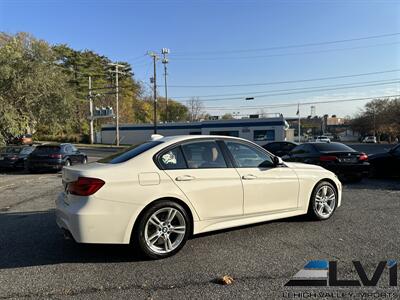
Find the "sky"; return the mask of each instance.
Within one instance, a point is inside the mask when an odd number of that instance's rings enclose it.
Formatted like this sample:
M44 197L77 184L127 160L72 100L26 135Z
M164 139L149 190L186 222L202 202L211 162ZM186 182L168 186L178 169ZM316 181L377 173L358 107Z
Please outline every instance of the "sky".
M318 1L218 0L130 1L114 0L59 1L29 0L0 1L0 30L9 33L25 31L52 44L66 44L77 50L90 49L115 61L126 61L132 64L136 79L148 83L152 73L152 61L145 53L150 50L161 52L161 48L170 48L168 71L168 96L184 103L191 97L199 97L206 111L214 115L233 113L240 116L252 113L282 113L288 117L296 117L297 103L309 103L300 106L300 115L305 116L310 114L312 102L334 101L328 104L314 104L317 116L325 114L343 116L356 114L368 100L334 102L343 99L355 99L400 94L400 1L360 1L356 0ZM157 72L160 96L164 96L163 79L163 65L158 61ZM248 96L254 100L244 100Z

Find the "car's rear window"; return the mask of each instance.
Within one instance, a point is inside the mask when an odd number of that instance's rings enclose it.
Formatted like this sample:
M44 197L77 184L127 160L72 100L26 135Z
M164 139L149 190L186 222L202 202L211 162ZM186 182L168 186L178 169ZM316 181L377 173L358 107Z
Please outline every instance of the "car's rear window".
M14 154L18 154L21 150L21 148L19 147L3 147L5 148L1 148L0 153Z
M103 163L107 163L114 164L121 163L127 161L148 150L162 143L164 143L160 141L151 141L147 142L130 147L121 152L119 152L99 160L98 161L98 162Z
M37 153L51 153L60 152L61 147L59 146L37 146L34 152Z
M351 148L346 145L339 143L317 143L312 145L319 151L323 152L328 151L349 152L355 152L355 150Z

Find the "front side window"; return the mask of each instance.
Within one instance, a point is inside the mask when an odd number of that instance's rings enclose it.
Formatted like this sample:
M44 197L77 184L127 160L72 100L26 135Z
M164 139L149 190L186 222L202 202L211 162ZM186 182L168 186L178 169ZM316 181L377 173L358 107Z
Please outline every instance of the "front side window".
M43 154L56 153L60 152L61 149L60 146L50 146L44 145L46 146L39 146L34 150L34 154L35 153Z
M299 145L295 147L291 152L291 154L295 155L299 154L303 154L307 153L305 146L306 145Z
M234 159L238 167L243 168L269 167L272 167L274 164L272 158L266 153L256 148L249 145L235 142L225 142Z
M70 145L67 145L67 147L66 145L64 149L65 153L72 153L72 147Z
M180 146L179 146L167 151L163 153L159 158L159 163L161 164L162 168L168 170L181 169L185 169L187 168L185 160L181 150Z
M254 141L274 141L275 139L275 130L254 130L254 135L253 137Z
M182 145L182 149L188 165L188 169L211 168L226 168L227 166L221 150L217 143L213 141L204 141L200 142L195 142Z
M20 154L25 155L29 154L35 149L32 147L26 147L22 149L20 153Z

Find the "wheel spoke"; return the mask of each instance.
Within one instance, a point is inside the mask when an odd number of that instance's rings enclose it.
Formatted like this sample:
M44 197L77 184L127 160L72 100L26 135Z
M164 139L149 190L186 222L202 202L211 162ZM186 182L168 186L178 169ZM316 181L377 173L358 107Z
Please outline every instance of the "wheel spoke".
M331 195L327 197L327 201L331 201L335 199L335 194L331 194Z
M318 202L322 201L322 197L318 195L316 195L316 201Z
M324 205L322 204L321 203L318 209L318 213L321 215L323 215L323 211Z
M183 226L177 226L171 227L171 232L173 232L179 234L185 234L186 230L186 228L183 224Z
M152 224L158 227L162 226L162 222L160 221L156 215L153 215L149 220Z
M155 233L151 236L148 238L149 243L152 245L154 245L158 240L160 236L157 231L156 233Z
M326 197L327 196L327 192L328 188L327 186L323 186L322 191L323 196Z
M329 215L332 211L331 207L327 204L325 202L324 206L326 209Z
M172 246L171 239L170 241L169 237L166 237L164 240L165 251L171 251L173 247Z
M171 208L168 212L168 215L166 219L166 222L170 222L168 223L172 222L172 221L174 218L177 212L176 210Z

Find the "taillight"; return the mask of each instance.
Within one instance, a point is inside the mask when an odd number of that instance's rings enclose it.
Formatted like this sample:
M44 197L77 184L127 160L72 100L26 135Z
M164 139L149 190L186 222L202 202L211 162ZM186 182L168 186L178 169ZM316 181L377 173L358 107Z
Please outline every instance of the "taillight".
M61 159L62 157L62 155L60 154L50 154L49 157L52 158Z
M69 193L76 195L83 196L88 196L93 194L97 192L105 183L103 180L95 178L81 177L79 177L77 181L69 183L68 185L68 189Z
M335 156L320 156L319 160L322 161L326 162L329 161L336 161L337 159L337 157Z
M368 155L364 153L361 153L359 157L359 160L362 161L367 161L368 159Z

